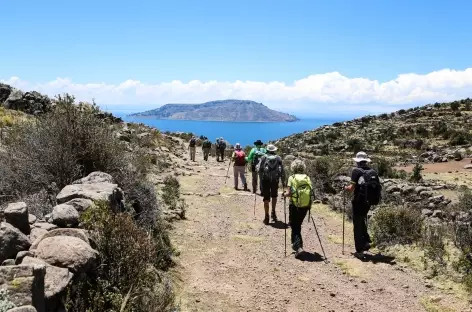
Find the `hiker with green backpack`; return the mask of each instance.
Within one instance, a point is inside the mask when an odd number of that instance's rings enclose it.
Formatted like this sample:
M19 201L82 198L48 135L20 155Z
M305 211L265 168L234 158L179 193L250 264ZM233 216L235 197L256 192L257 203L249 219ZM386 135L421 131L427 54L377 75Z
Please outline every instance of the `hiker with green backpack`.
M254 142L254 148L252 148L249 154L246 158L247 163L251 163L252 181L252 190L254 194L256 193L258 184L259 175L256 169L256 167L260 160L262 156L266 154L267 153L266 149L262 147L264 143L260 140L258 140ZM261 195L262 193L262 188L261 183L259 183L260 191Z
M267 226L269 223L269 203L271 202L272 209L271 216L273 222L277 222L276 209L278 194L279 182L281 178L284 184L285 178L285 172L282 160L280 156L276 155L277 148L273 145L267 145L267 153L261 157L259 163L256 167L257 172L260 174L265 214L264 222Z
M203 157L205 161L208 161L208 159L210 152L212 144L207 137L204 137L204 139L202 145Z
M309 177L305 173L306 166L304 162L296 158L291 165L291 170L293 175L289 177L287 185L287 191L284 191L283 196L290 198L289 209L289 222L291 229L291 238L292 248L295 252L295 258L300 258L304 251L303 248L303 241L301 233L301 226L308 212L311 208L313 197L312 183Z

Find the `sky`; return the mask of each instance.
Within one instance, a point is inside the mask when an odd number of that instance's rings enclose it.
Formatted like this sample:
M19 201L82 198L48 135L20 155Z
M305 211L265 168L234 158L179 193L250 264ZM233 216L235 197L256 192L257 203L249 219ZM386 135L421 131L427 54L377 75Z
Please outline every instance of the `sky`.
M203 0L198 1L90 0L73 1L55 0L3 0L1 6L0 30L0 81L24 90L36 90L51 96L67 92L84 101L96 101L103 109L132 112L155 108L167 103L195 103L223 99L243 99L261 102L269 107L303 116L334 115L346 112L381 112L430 103L472 97L472 24L470 20L472 0L436 0L342 0L308 1L250 0L229 1Z

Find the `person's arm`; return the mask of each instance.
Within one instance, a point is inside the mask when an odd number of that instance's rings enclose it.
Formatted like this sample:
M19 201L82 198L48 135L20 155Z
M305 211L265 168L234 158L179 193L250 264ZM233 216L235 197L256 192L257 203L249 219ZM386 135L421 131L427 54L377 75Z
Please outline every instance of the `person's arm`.
M285 191L284 189L283 196L286 197L290 197L292 194L292 190L293 178L291 177L289 177L287 185L287 189Z
M358 181L360 176L362 173L359 169L355 168L354 168L351 175L351 180L349 185L345 187L345 191L346 190L350 192L353 192Z
M252 162L252 161L254 158L255 152L255 148L252 148L249 154L246 158L246 162Z

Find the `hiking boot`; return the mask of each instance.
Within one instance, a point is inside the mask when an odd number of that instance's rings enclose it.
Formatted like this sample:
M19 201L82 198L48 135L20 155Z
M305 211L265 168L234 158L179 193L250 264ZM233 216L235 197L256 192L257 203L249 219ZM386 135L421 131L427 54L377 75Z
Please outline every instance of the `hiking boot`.
M360 251L362 252L356 252L353 254L354 256L355 257L362 260L363 258L364 260L365 256L364 251Z
M249 191L249 190L246 183L245 185L244 183L244 191Z
M237 192L239 189L236 185L234 188Z
M269 217L270 216L266 215L263 221L264 224L267 225L269 224Z
M275 211L272 211L271 216L273 222L277 222L278 221Z
M366 243L364 249L364 251L367 251L371 249L371 244L370 243Z
M297 249L295 253L295 257L296 259L300 259L302 255L304 252L303 247L302 249L301 247Z

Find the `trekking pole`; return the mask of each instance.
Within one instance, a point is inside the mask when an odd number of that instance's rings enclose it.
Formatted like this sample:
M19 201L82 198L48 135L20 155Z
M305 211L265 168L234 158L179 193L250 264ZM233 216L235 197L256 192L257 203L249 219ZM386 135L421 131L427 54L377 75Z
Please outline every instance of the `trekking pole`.
M325 258L324 261L325 263L329 263L328 262L323 246L318 232L317 229L313 216L311 216L311 219L313 223L315 230L316 233L322 250L324 258Z
M342 253L344 256L344 250L345 240L344 242L345 236L345 215L346 201L346 197L345 190L343 190L343 212L342 219L343 217L342 234Z
M232 160L231 158L229 163L227 172L225 180L225 184L226 184L228 176L229 176L229 171Z
M284 195L284 225L285 223L284 230L285 234L284 245L284 254L286 258L287 242L287 229L286 212L286 198Z

